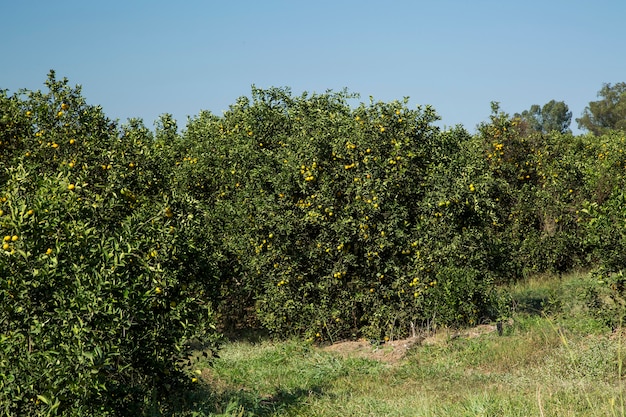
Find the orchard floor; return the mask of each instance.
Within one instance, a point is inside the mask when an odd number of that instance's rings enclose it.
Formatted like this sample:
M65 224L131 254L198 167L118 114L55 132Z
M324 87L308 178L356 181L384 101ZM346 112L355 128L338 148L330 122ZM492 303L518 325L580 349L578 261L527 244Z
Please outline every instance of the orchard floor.
M202 369L202 396L198 396L197 409L189 415L238 416L559 416L626 416L623 370L625 339L622 331L614 331L579 305L577 295L591 278L588 274L574 274L566 277L538 277L510 288L516 305L511 318L499 333L494 323L461 330L443 329L411 338L376 344L365 341L345 341L326 346L315 346L299 340L274 341L269 339L232 341L225 344L219 358L213 364Z

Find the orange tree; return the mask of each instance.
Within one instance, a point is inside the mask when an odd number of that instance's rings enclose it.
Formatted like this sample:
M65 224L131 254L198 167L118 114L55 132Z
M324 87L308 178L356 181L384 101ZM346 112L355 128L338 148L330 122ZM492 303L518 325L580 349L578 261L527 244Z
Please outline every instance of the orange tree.
M518 118L511 118L494 103L490 122L480 125L477 140L481 142L482 152L492 174L502 185L496 204L504 221L492 231L501 240L508 243L517 273L564 272L576 267L592 268L598 279L597 285L591 285L581 293L581 302L601 319L611 326L618 326L625 316L624 312L626 280L622 277L625 266L624 211L624 172L626 168L625 139L623 132L609 131L600 136L563 134L556 132L545 134L531 132L526 123Z
M626 280L623 273L626 268L626 235L625 184L626 158L624 147L626 140L623 132L615 131L607 131L602 136L585 135L579 137L576 148L579 162L583 169L583 184L579 191L573 189L574 193L579 192L582 197L575 208L574 214L577 227L583 230L582 243L590 265L594 267L593 273L597 278L597 282L589 285L581 293L581 303L607 325L614 329L621 325L626 317Z
M194 280L196 273L210 274L210 257L198 257L208 248L194 245L198 221L193 200L168 185L175 168L166 165L171 149L175 148L172 123L166 115L161 121L155 137L136 120L121 128L106 118L99 107L87 105L77 88L68 87L67 80L57 81L52 72L47 81L48 93L22 91L9 97L5 91L0 97L0 177L0 232L2 239L0 259L0 405L6 415L125 415L167 411L172 387L192 381L175 362L183 358L191 338L205 335L204 340L215 341L208 288Z
M581 156L586 162L585 200L581 204L577 212L578 220L586 230L586 244L593 260L600 266L603 275L620 274L626 267L626 259L624 250L626 243L624 230L626 215L624 204L626 197L624 190L625 186L626 156L624 149L626 139L623 132L613 131L600 136L594 136L588 135L581 138Z
M252 90L252 99L241 98L221 118L204 112L190 122L183 141L192 147L182 163L188 167L181 181L215 215L212 227L221 238L223 267L228 267L229 278L222 287L223 315L236 318L245 309L255 308L257 320L277 334L298 333L319 340L361 336L379 338L405 335L412 324L416 327L430 321L447 324L475 322L493 314L496 266L486 260L503 255L500 245L480 228L497 215L491 207L492 180L485 175L484 162L461 127L444 133L432 124L438 118L431 107L409 110L405 102L377 103L350 108L347 101L353 97L345 92L293 97L287 89Z
M583 138L556 132L545 134L532 131L524 120L513 118L500 111L497 103L493 103L490 121L479 126L478 140L482 142L483 155L494 178L498 179L502 185L497 204L503 220L493 231L509 243L513 258L517 264L517 273L532 273L548 271L563 272L575 266L589 265L584 239L585 232L579 225L577 209L587 196L586 179L588 172L587 159L581 151Z

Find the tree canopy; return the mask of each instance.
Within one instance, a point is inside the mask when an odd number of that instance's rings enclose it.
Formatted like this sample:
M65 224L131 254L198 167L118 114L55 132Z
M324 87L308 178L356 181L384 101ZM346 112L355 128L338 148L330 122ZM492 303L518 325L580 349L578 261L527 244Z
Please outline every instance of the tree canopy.
M572 114L567 105L562 101L551 100L542 107L536 104L532 105L530 109L524 111L520 114L514 115L527 123L531 130L544 133L549 133L553 131L557 131L561 133L569 132L569 126L571 122Z
M595 135L600 135L610 130L626 130L626 82L621 82L613 85L606 83L598 93L600 100L590 102L583 112L582 116L576 119L579 128L590 131Z

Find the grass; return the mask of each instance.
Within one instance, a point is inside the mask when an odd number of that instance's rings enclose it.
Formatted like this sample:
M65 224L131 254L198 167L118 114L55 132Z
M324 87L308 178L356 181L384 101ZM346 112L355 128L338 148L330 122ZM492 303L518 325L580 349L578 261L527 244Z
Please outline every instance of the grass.
M312 346L298 340L280 341L263 340L228 342L212 367L203 370L204 391L197 396L198 410L189 415L240 416L556 416L625 416L621 366L624 343L620 331L614 332L598 317L584 307L581 297L594 279L582 272L560 278L548 276L537 277L510 287L513 323L506 326L502 335L492 332L473 337L443 331L409 350L403 359L389 362L374 359L366 354L352 355Z

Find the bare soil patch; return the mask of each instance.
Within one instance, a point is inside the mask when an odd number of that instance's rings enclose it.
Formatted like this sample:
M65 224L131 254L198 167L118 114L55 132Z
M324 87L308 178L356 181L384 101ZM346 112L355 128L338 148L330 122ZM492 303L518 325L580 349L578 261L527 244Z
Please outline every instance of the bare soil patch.
M393 340L382 343L373 343L367 340L349 341L340 342L324 347L324 351L331 352L345 358L360 358L374 360L392 364L400 361L405 358L408 352L415 347L425 345L439 345L447 343L451 340L459 338L475 338L498 331L496 325L480 325L472 328L456 331L446 329L431 333L399 340Z
M352 357L368 359L389 363L395 363L403 359L408 351L415 346L423 343L424 337L418 336L407 339L390 341L378 344L373 344L369 341L365 340L339 342L322 349L326 351L335 353L343 357Z

